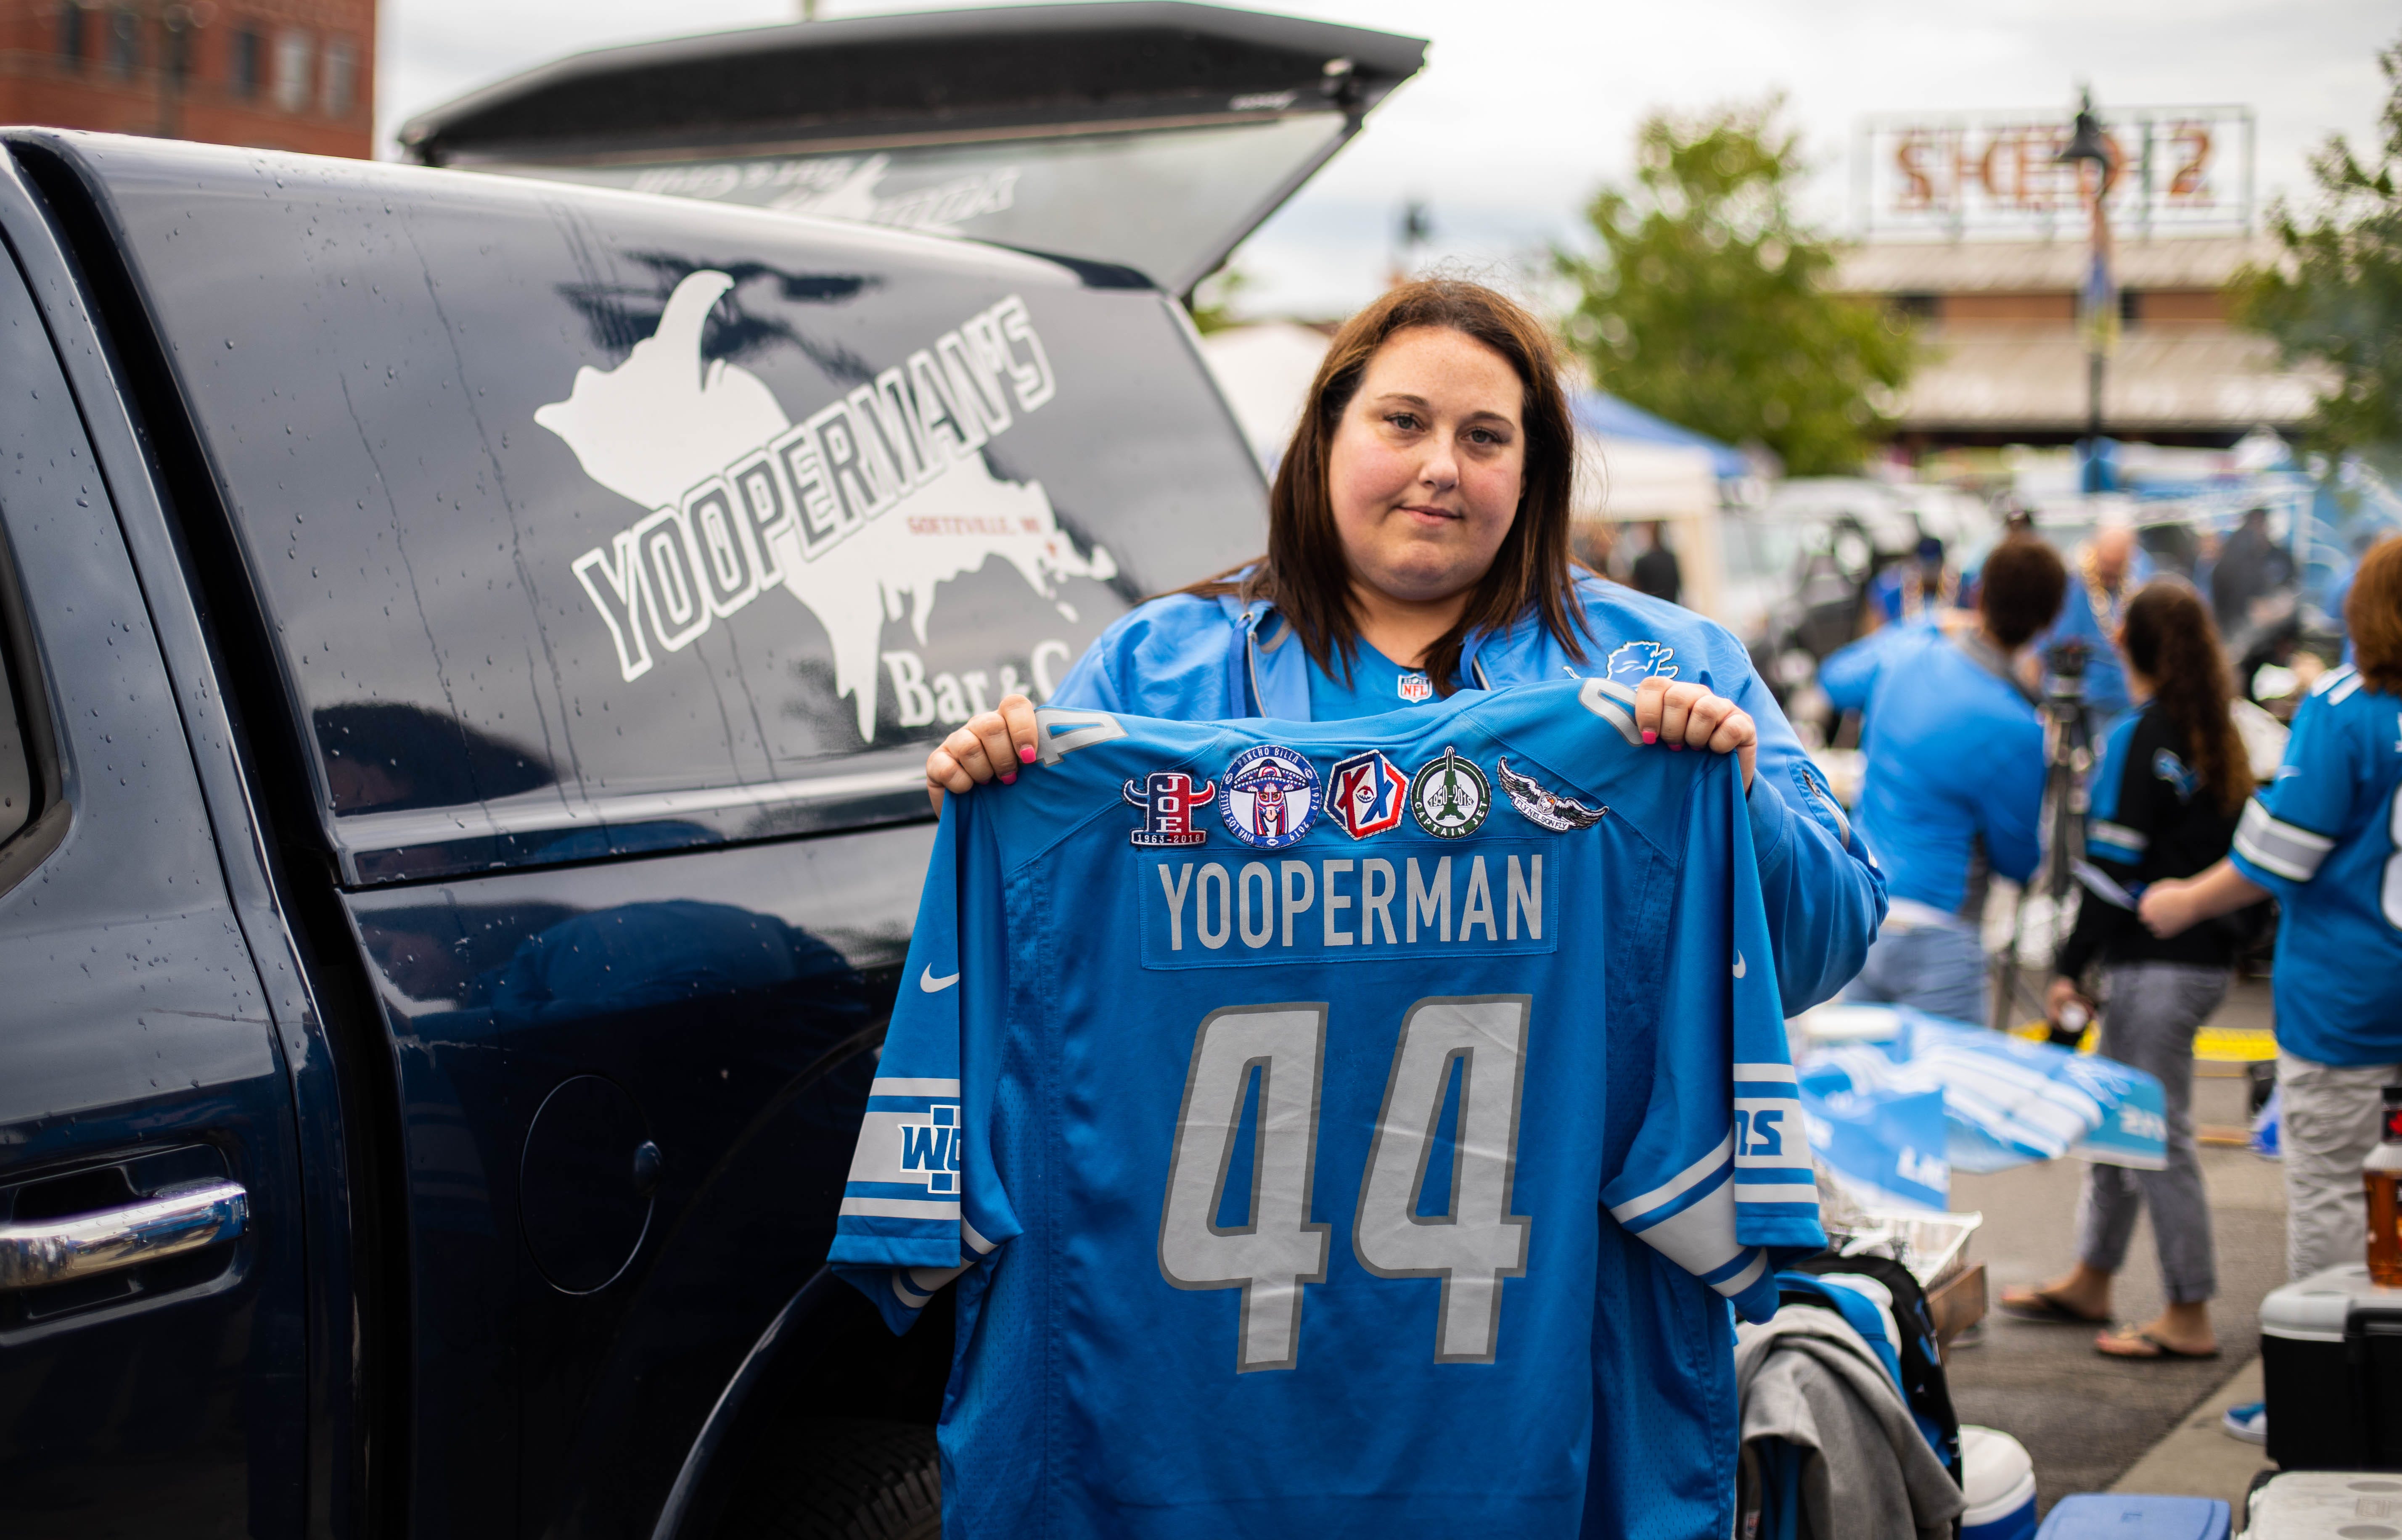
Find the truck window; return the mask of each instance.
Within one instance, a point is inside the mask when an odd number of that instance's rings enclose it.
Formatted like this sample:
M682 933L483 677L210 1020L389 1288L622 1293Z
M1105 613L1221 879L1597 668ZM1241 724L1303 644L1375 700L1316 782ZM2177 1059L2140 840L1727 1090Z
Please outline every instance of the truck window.
M109 191L272 637L304 736L317 751L322 823L356 882L407 879L924 818L921 767L930 743L1014 690L1043 700L1104 626L1139 600L1239 563L1264 546L1264 486L1173 301L1124 270L756 211L482 177L377 170L378 197L296 172L269 198L250 185L214 191L128 160L112 164Z

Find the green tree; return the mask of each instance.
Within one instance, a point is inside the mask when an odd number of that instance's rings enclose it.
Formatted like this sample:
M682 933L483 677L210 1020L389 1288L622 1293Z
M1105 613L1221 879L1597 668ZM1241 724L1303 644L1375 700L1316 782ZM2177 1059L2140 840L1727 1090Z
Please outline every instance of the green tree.
M2342 136L2332 136L2310 162L2319 206L2306 224L2282 199L2271 208L2270 225L2284 249L2283 260L2241 270L2229 287L2237 321L2273 338L2286 365L2316 366L2329 376L2307 429L2314 447L2333 454L2359 451L2389 469L2402 468L2402 42L2379 54L2389 94L2380 118L2381 150L2374 165L2365 164Z
M1216 269L1197 283L1187 304L1197 331L1206 335L1244 323L1236 312L1240 295L1253 284L1247 271L1230 262Z
M1557 268L1581 293L1565 331L1601 388L1672 421L1732 443L1763 442L1797 474L1852 471L1891 427L1891 412L1920 351L1911 325L1880 305L1825 291L1838 249L1799 219L1791 201L1805 170L1798 136L1779 125L1783 98L1689 120L1656 113L1640 125L1636 186L1603 188L1586 210L1599 250L1555 252Z

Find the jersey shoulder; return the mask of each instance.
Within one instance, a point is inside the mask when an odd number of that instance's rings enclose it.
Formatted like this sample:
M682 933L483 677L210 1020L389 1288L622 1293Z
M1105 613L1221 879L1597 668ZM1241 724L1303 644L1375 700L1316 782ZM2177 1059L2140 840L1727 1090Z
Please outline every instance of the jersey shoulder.
M1634 691L1612 679L1595 677L1512 689L1476 703L1467 714L1495 744L1496 794L1538 825L1556 829L1577 828L1599 816L1615 817L1663 851L1674 852L1692 782L1725 756L1670 753L1643 742L1634 716Z
M1093 708L1046 707L1037 710L1036 761L1012 785L987 785L971 795L979 815L989 819L1004 867L1013 870L1042 856L1096 819L1115 815L1130 832L1139 832L1163 801L1184 807L1191 817L1215 818L1218 772L1225 763L1229 726L1215 722L1182 722Z
M1576 589L1587 632L1585 642L1592 672L1629 684L1651 674L1690 681L1724 683L1730 671L1749 672L1749 653L1737 638L1719 624L1687 609L1586 571L1578 575Z

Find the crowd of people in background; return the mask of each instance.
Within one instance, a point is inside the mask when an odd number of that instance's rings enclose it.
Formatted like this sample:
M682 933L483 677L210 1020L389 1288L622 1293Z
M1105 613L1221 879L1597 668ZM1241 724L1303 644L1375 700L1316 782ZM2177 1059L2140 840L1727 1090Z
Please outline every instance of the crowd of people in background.
M2368 547L2341 599L2345 661L2296 659L2304 687L2282 764L2264 779L2236 725L2240 691L2229 645L2290 598L2296 566L2257 508L2206 557L2202 583L2153 572L2131 526L2106 523L2064 558L2022 517L1963 582L1932 539L1871 585L1864 607L1877 629L1823 660L1817 679L1834 710L1857 714L1864 767L1856 812L1887 877L1889 912L1846 1000L1903 1004L1940 1016L2000 1026L1981 929L1989 876L2027 883L2060 833L2046 826L2048 784L2056 793L2062 712L2046 709L2046 671L2068 676L2093 749L2084 778L2076 922L2053 957L2043 1004L2056 1040L2074 1042L2094 1022L2098 1052L2157 1076L2165 1101L2167 1160L2158 1171L2089 1164L2076 1212L2076 1263L2065 1275L2004 1294L2001 1308L2017 1317L2097 1327L2096 1350L2119 1358L2210 1357L2218 1350L2210 1310L2218 1277L2192 1107L2195 1036L2227 999L2239 960L2274 926L2273 997L2288 1216L2287 1272L2296 1280L2358 1258L2365 1224L2360 1170L2379 1130L2380 1087L2402 1079L2402 536ZM2143 1208L2149 1207L2165 1308L2142 1325L2113 1327L2112 1290ZM2229 1414L2229 1432L2264 1439L2266 1409L2256 1403Z

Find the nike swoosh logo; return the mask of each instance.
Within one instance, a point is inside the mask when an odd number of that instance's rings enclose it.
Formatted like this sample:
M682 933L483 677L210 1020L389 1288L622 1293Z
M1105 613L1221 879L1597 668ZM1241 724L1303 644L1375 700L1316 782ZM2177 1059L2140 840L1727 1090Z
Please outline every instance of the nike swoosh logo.
M923 970L919 983L921 990L929 994L938 993L957 983L960 976L958 972L937 979L932 972L930 965Z
M1732 969L1733 978L1740 979L1745 978L1746 971L1746 966L1742 955L1738 952Z

